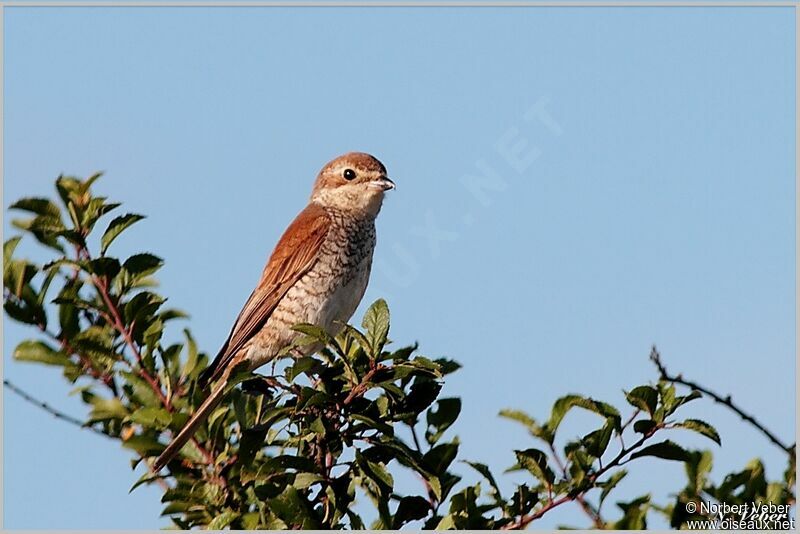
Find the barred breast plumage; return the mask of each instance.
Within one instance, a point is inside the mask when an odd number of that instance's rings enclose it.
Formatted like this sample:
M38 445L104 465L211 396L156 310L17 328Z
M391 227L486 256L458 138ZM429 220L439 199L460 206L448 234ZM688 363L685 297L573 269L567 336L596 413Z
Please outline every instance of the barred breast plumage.
M321 327L335 336L354 313L367 287L376 240L374 216L360 217L332 208L324 208L330 220L330 228L320 249L318 259L312 268L291 287L279 303L262 329L253 339L247 348L247 358L254 369L273 359L279 351L292 342L299 334L291 328L298 323L310 323ZM302 353L312 353L317 347L309 346Z

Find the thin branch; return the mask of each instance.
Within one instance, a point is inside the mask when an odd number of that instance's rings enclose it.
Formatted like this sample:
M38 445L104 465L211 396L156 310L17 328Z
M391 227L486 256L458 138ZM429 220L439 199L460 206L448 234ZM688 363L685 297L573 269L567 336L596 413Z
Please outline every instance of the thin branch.
M765 436L774 444L779 447L791 457L795 455L796 443L789 446L784 443L774 434L752 416L746 413L733 402L730 395L724 397L690 380L683 378L682 374L673 375L669 374L661 359L659 352L654 345L651 351L650 359L657 367L662 380L683 385L689 387L709 396L715 401L726 406L744 420L760 431Z
M554 500L550 500L547 504L535 512L527 515L522 515L514 522L500 528L503 530L515 530L524 528L532 522L538 519L550 510L567 502L576 501L580 496L581 498L589 491L598 487L594 484L600 477L611 469L622 465L630 459L623 461L626 456L643 445L654 433L664 426L658 425L651 429L631 446L627 448L623 448L613 460L587 477L588 482L592 484L582 491L576 494L568 494L560 498Z
M432 511L436 513L440 504L436 498L429 481L421 474L417 473L425 488L428 497L428 501ZM409 425L414 443L417 451L420 455L424 454L421 447L421 443L418 437L416 429L416 423Z
M414 442L415 446L417 450L420 454L424 454L422 451L421 444L417 434L415 424L410 424L409 426L411 430L412 438Z
M82 430L88 430L107 439L117 439L117 438L102 431L95 427L86 424L77 418L67 414L34 397L5 378L2 383L6 388L27 402L41 409L55 417ZM156 480L165 490L169 488L166 482L161 479ZM154 474L151 465L142 457L150 472Z
M605 522L600 515L598 510L596 510L587 502L582 494L576 496L575 500L577 501L581 508L596 528L601 529L605 526ZM547 442L552 456L562 475L566 479L569 477L567 469L567 464L562 460L553 443Z
M346 405L350 404L354 399L364 394L367 390L370 382L375 375L386 368L386 367L380 364L369 370L364 376L359 384L351 390L347 397L344 399L343 404Z
M618 432L618 438L623 449L625 446L623 435L624 432L627 428L636 418L640 414L641 410L640 409L636 409L625 423L623 424Z
M32 396L5 378L2 384L22 399L52 415L56 418L78 427L92 432L110 439L114 439L113 437L94 427L87 425L79 419L67 414Z
M501 530L515 530L525 528L530 523L540 518L550 510L567 502L574 500L570 495L566 495L558 499L552 500L533 514L521 516L520 519L513 523L501 527Z
M109 310L112 319L114 328L122 335L124 340L131 350L139 365L138 369L138 373L150 386L168 412L175 411L171 401L164 393L158 381L145 368L142 356L132 337L129 329L125 327L123 320L117 305L115 305L108 290L108 284L100 277L92 276L92 283L98 291ZM200 452L208 465L214 465L214 454L204 447L194 435L190 439Z
M90 358L82 354L76 350L69 344L65 338L59 336L48 330L44 324L37 325L42 333L52 340L58 342L63 350L70 355L74 354L79 360L83 370L88 373L91 377L101 381L108 387L115 396L119 396L118 388L112 374L101 372L94 366Z

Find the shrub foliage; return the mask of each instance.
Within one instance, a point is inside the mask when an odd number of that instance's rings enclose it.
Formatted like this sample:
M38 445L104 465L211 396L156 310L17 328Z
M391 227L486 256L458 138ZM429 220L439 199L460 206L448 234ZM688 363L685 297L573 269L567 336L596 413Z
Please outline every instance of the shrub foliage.
M33 336L16 346L13 359L58 367L89 409L84 425L116 440L133 454L132 467L140 466L145 473L131 485L161 484L165 516L181 528L400 528L409 524L418 528L522 529L558 506L570 504L586 516L580 526L604 528L645 528L655 513L677 528L704 515L686 513L686 503L705 501L794 503L794 446L788 447L788 465L784 478L769 482L758 458L718 483L711 481L712 451L688 450L680 445L681 431L701 433L712 447L722 445L721 437L710 423L683 415L687 404L702 397L698 390L679 391L674 383L662 380L630 388L625 394L628 406L620 407L572 393L556 400L548 417L539 421L519 410L504 410L499 415L524 427L530 435L529 447L507 453L510 470L525 473L526 482L501 484L485 463L460 460L458 437L451 437L462 407L459 398L442 396L444 379L460 367L454 360L421 356L415 344L389 350L390 314L385 301L377 300L367 311L359 328L350 325L335 339L313 325L297 325L301 343L321 343L326 347L314 356L284 359L265 374L240 373L233 381L226 399L163 473L153 473L149 465L204 398L196 380L210 359L196 344L189 330L174 325L188 316L173 307L156 290L155 276L164 261L148 251L122 258L111 255L120 236L145 217L131 213L111 216L121 206L91 192L99 174L83 179L60 176L56 181L57 198L24 198L10 207L26 216L12 222L23 233L4 242L4 309L10 319L31 326ZM655 504L647 494L617 501L615 512L606 505L634 463L651 456L682 466L688 480L669 503ZM595 414L596 425L581 436L559 436L559 428L566 415L575 408ZM14 255L23 234L47 248L53 259L42 266ZM420 482L405 489L394 483L403 470Z

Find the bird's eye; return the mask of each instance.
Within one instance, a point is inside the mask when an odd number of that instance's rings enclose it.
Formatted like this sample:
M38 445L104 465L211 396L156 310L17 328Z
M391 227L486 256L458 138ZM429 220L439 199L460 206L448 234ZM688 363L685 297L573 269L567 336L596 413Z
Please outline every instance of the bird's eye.
M347 180L353 180L356 176L356 174L354 170L350 169L345 169L343 173L343 177Z

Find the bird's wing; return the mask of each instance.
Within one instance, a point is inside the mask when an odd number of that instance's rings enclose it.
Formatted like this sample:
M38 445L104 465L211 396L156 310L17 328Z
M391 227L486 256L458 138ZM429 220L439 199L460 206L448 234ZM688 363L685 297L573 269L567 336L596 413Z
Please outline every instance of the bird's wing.
M233 358L242 348L264 325L284 295L315 263L330 226L330 220L325 210L317 204L311 203L300 213L286 230L269 259L257 286L248 299L236 320L229 335L212 364L201 374L201 384L206 384L219 378Z

